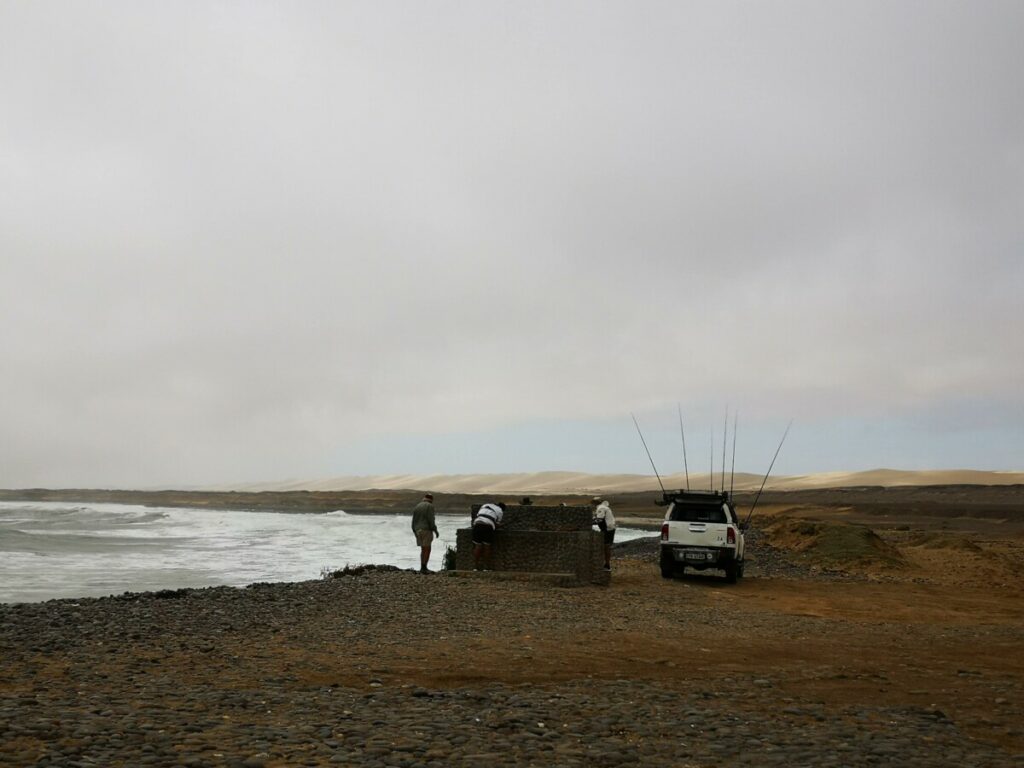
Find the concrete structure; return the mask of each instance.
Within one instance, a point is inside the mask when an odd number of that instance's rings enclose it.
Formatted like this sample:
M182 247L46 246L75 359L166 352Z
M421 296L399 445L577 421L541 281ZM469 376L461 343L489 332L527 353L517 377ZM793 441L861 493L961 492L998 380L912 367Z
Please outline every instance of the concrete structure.
M508 505L502 524L495 533L491 556L492 571L556 575L575 584L609 584L611 574L604 569L604 549L602 532L592 529L592 512L588 506L574 506ZM471 527L456 531L456 571L473 571Z

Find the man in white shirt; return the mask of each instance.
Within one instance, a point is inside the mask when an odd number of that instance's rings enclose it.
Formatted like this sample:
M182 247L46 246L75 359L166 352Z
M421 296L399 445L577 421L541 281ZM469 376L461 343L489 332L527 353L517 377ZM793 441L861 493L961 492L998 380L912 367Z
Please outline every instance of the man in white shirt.
M615 518L608 502L599 496L594 496L591 501L592 506L594 506L593 519L594 524L598 525L604 536L605 552L605 570L610 570L610 558L612 545L614 541L616 526Z
M504 503L488 503L481 505L473 520L472 531L474 570L490 570L491 550L495 530L501 523L506 506Z

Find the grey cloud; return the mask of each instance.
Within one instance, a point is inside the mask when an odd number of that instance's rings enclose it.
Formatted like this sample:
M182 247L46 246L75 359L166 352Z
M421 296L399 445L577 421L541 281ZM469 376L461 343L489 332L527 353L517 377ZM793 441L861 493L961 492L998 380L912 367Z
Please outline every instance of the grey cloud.
M53 3L7 4L0 8L0 345L6 365L0 384L0 485L183 482L342 472L329 458L338 446L411 434L490 429L544 419L595 419L675 403L743 402L769 416L852 414L869 421L900 412L943 414L943 404L981 397L1009 416L1020 412L1024 349L1011 330L1023 324L1024 90L1021 86L1024 11L1018 3L651 3L561 4L117 4L85 9Z

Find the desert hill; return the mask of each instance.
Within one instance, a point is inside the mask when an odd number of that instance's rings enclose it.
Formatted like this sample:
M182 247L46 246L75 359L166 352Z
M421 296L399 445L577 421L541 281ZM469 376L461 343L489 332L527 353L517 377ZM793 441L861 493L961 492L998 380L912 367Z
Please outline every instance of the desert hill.
M300 491L417 490L429 489L442 493L479 494L483 493L512 494L623 493L658 490L658 480L652 475L628 474L592 474L563 471L548 471L539 473L342 476L331 478L241 484L212 487L206 490L259 491ZM888 487L942 485L1024 485L1024 472L1002 472L975 470L935 470L909 471L889 469L876 469L857 472L832 472L803 475L770 477L765 487L772 490L800 490L873 486ZM733 483L736 491L757 490L764 476L737 472L734 479L726 473L725 486ZM684 473L676 473L661 477L666 488L681 488L687 485ZM697 489L709 487L708 473L689 475L689 487ZM722 477L717 473L712 481L715 487L721 487Z

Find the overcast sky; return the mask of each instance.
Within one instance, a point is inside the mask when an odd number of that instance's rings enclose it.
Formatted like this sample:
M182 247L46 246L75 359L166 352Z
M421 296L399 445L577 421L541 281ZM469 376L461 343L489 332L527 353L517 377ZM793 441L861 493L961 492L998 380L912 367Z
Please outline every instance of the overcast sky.
M787 474L880 467L1024 469L1024 3L1018 2L441 2L0 2L0 487L180 485L374 473L650 470L629 414L635 412L663 472L680 470L677 402L694 445L707 445L727 406L740 411L738 470L763 472L789 418L796 422L776 469Z

